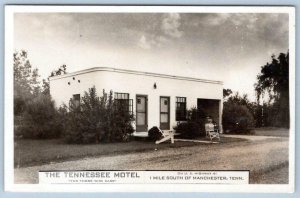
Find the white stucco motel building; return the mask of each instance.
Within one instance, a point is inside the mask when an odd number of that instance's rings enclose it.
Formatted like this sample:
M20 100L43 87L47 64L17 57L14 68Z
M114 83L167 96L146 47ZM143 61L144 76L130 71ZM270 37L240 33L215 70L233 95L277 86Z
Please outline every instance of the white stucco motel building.
M222 130L223 87L223 83L219 81L161 74L103 67L96 67L49 78L50 80L50 92L52 97L58 106L64 103L69 104L70 98L79 101L86 90L95 86L99 96L103 89L108 93L111 89L114 93L114 98L122 100L130 100L129 107L135 116L135 127L136 131L133 135L142 136L147 135L147 131L155 125L163 130L172 130L177 123L186 119L186 110L193 107L200 108L204 108L207 114L212 117L215 122L219 124L220 129Z

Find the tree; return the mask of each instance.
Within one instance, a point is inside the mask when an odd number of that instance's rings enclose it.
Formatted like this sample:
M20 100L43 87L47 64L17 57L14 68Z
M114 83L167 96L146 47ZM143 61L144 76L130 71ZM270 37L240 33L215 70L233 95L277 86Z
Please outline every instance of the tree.
M57 70L52 71L50 77L61 75L68 73L67 72L67 66L65 64L61 65Z
M247 93L240 97L239 91L234 94L233 93L230 89L226 90L230 90L229 94L224 94L225 91L223 89L223 95L224 97L228 97L226 101L225 100L223 104L224 104L222 121L224 130L239 133L246 133L250 131L254 126L254 123L256 123L255 116L256 118L256 112L257 104L249 101Z
M271 57L272 61L261 67L261 73L257 77L257 82L255 85L255 90L257 94L258 105L260 102L261 98L267 95L269 99L268 103L271 109L272 107L272 115L268 116L272 116L273 126L289 127L289 53L285 54L281 52L277 59L274 54Z
M224 105L222 121L224 130L228 132L243 133L249 133L254 126L254 119L252 114L249 109L245 105L241 105L236 103L227 103Z
M48 79L46 80L47 79L43 79L42 82L42 89L43 89L42 93L45 95L49 95L50 97L50 84Z
M55 107L54 102L49 96L43 94L39 94L31 100L26 103L26 109L22 115L22 123L17 127L15 127L15 136L25 138L42 139L53 138L58 138L62 132L62 120L60 114Z
M227 99L225 98L229 96L233 93L231 89L223 89L223 98L225 99Z
M20 51L16 51L13 55L14 65L13 64L14 72L14 100L15 128L14 132L16 137L31 138L39 138L43 139L48 138L56 138L60 136L62 129L61 117L54 105L54 102L51 98L49 91L49 82L43 78L43 82L42 86L39 77L39 73L37 68L33 69L33 68L28 58L27 53L24 49ZM64 65L63 69L64 73L66 68Z
M67 66L64 64L57 69L51 72L50 76L47 79L43 79L42 84L43 82L42 86L43 90L42 93L45 95L50 95L50 87L49 78L55 76L62 75L67 73Z
M29 101L34 97L37 96L40 91L40 83L39 78L38 69L33 69L31 64L27 56L27 52L24 50L20 50L22 51L14 52L13 57L14 63L13 68L14 66L14 111L15 115L19 115L24 112L25 108L25 104Z

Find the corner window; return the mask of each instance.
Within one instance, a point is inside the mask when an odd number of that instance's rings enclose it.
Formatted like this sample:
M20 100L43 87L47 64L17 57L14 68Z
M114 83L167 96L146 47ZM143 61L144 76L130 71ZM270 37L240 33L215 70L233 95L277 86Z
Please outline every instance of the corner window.
M128 109L128 111L130 115L133 115L133 100L129 98L129 93L123 93L115 92L114 95L114 101L116 102L117 108L121 108L123 107L127 109Z
M186 97L176 97L176 121L185 121L186 119Z

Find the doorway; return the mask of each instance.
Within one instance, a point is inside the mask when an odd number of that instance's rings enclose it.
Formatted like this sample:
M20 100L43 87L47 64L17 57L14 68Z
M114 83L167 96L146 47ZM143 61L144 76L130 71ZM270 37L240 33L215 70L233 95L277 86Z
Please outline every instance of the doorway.
M170 128L170 97L162 96L160 98L160 129L163 130L169 130Z
M148 131L148 117L147 113L148 109L148 99L147 95L136 95L136 132L144 132Z

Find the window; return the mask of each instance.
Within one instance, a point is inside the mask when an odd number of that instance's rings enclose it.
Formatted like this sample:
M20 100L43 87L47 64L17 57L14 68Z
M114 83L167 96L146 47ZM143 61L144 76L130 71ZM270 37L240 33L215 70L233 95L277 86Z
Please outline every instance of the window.
M78 108L80 105L80 94L74 94L73 97L73 103L76 108Z
M176 97L176 121L182 121L186 120L186 97Z
M116 99L126 99L124 100L129 99L129 93L121 93L115 92L114 97Z
M128 109L129 114L132 115L133 115L133 100L131 99L129 99L129 93L121 93L115 92L114 95L114 99L116 103L118 108L120 107L124 107L124 108Z

